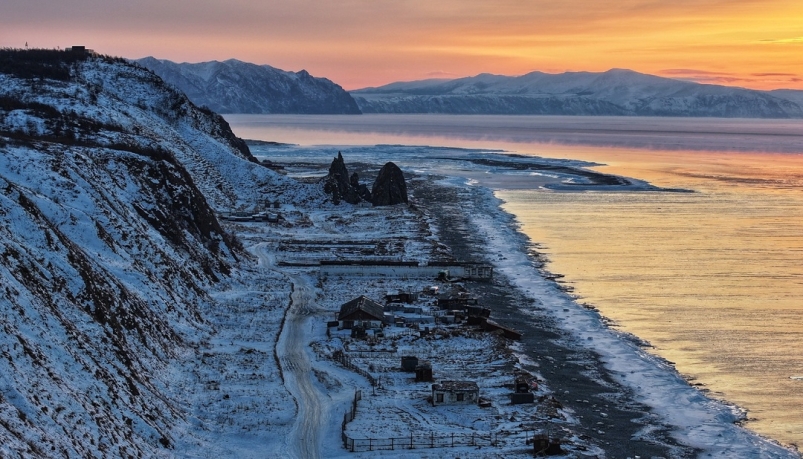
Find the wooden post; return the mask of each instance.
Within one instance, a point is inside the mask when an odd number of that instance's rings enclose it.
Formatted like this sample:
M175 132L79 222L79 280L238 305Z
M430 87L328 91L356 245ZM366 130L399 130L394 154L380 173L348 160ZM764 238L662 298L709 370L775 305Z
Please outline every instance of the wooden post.
M413 442L413 434L411 430L410 437L410 449L414 449Z

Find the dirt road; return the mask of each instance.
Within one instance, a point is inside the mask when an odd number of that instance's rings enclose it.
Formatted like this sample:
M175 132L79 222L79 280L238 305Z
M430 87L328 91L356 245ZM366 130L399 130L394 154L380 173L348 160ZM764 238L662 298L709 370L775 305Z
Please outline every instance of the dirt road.
M313 302L314 292L302 277L293 278L293 290L291 297L292 303L286 317L277 348L287 388L297 401L299 413L291 436L288 440L288 452L299 458L320 458L320 442L323 417L320 399L321 394L312 383L313 374L306 350L308 342L305 338L304 327L307 318L314 310Z
M309 341L305 334L307 319L318 310L314 303L315 293L309 279L305 275L285 273L290 278L293 288L289 306L277 344L276 350L286 388L295 399L298 410L296 421L288 437L285 441L287 457L305 459L321 457L320 450L323 424L328 412L320 399L324 396L312 383L313 373L307 352ZM276 269L270 256L264 245L258 245L254 251L260 259L260 265L265 269Z

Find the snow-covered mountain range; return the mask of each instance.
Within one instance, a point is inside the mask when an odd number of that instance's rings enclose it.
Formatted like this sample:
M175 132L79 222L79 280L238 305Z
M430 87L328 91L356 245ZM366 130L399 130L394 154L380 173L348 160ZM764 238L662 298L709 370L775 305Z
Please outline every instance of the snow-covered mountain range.
M303 196L309 185L300 185L259 164L220 116L199 108L148 70L120 59L60 51L0 51L0 329L0 457L168 457L191 416L184 401L193 377L179 390L171 376L178 362L197 362L211 326L201 312L217 301L209 295L215 284L236 278L239 265L247 255L238 241L221 228L213 210L252 206L270 190L270 197Z
M602 73L582 72L570 72L559 74L536 72L516 77L487 74L451 80L428 80L394 83L379 87L351 91L363 113L439 113L462 114L517 114L721 117L772 118L803 118L803 91L784 90L774 91L760 91L741 88L702 84L665 78L619 69L613 69Z
M353 457L340 443L349 430L339 416L356 402L355 390L376 389L369 381L330 359L344 342L323 325L356 290L379 298L391 289L431 286L431 278L366 281L345 278L327 281L299 267L280 268L277 253L303 263L327 254L423 261L448 255L449 247L439 241L428 210L412 207L358 208L348 213L328 201L320 184L297 182L259 163L222 117L196 105L149 70L125 60L78 51L0 50L0 457L316 457ZM412 337L402 326L398 338L434 355L461 355L468 360L449 360L444 374L483 371L498 402L467 417L462 410L430 417L427 385L410 388L410 378L394 370L399 358L390 354L387 367L396 395L372 398L382 404L360 406L360 419L350 425L359 436L376 426L397 431L405 440L410 429L434 433L471 432L472 445L451 450L463 457L530 455L520 429L522 408L511 408L507 394L508 377L500 372L500 362L520 369L515 352L502 352L497 341L459 333L451 338ZM562 315L587 338L588 333L624 366L638 369L630 379L654 400L669 394L636 430L662 430L664 412L683 440L737 457L789 457L788 452L759 441L733 425L732 409L713 404L660 362L645 358L641 348L606 331L595 313L578 305L544 277L519 276L529 298ZM478 241L489 241L492 253L508 253L495 264L503 272L531 266L520 236L490 190L467 186L462 178L448 181L469 199L446 199L445 223L463 222ZM284 224L218 223L217 210L253 210L266 201L280 201ZM452 160L443 148L384 146L364 149L369 164L410 149L410 164L433 163ZM477 449L472 438L493 426L516 441L500 443L502 450ZM321 161L322 149L265 145L265 152L298 158L303 150L311 164ZM564 428L587 453L596 441ZM611 400L610 383L605 379L602 400ZM582 164L558 161L562 172ZM627 423L634 408L625 394ZM542 394L554 394L545 380L540 383ZM599 377L595 374L577 382L580 387ZM595 430L608 443L611 431ZM568 420L563 426L580 426L576 419ZM487 154L461 150L458 155ZM484 352L488 363L475 360Z
M135 61L141 65L153 71L163 79L185 93L197 106L205 106L218 113L277 114L360 114L359 108L351 96L340 86L327 79L314 77L304 70L297 72L284 71L270 66L253 64L231 59L221 62L215 61L200 63L179 63L148 57Z

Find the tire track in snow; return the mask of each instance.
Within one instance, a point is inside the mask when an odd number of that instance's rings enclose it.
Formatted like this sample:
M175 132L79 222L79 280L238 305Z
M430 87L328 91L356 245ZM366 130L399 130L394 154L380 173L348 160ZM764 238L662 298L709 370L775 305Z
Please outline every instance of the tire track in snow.
M304 459L320 457L320 441L323 425L322 404L319 398L321 394L315 387L311 379L313 372L306 352L307 342L305 338L304 327L307 318L313 310L312 301L315 293L302 276L291 276L294 288L285 326L281 332L278 348L280 359L286 379L286 387L297 401L299 413L294 427L288 440L288 455Z

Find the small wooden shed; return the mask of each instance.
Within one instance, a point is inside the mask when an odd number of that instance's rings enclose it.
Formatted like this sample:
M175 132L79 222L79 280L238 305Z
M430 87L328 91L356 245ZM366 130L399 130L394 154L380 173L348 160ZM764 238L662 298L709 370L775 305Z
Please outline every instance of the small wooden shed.
M432 382L433 378L432 364L428 361L421 361L417 366L416 364L415 372L416 376L415 377L415 382Z

